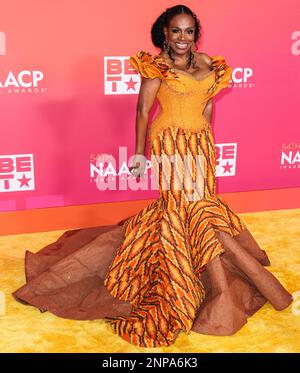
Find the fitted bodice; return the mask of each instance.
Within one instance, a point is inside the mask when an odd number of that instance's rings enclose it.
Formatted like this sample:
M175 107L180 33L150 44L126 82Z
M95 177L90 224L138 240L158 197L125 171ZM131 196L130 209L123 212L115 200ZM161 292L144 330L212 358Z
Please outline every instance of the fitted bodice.
M232 69L228 65L223 57L219 55L212 57L212 70L199 80L195 78L192 74L174 69L167 63L163 57L157 55L153 56L148 52L142 50L135 55L130 57L130 65L143 76L150 79L159 78L161 82L157 95L160 106L160 111L150 127L150 141L153 141L158 132L169 126L175 126L195 131L199 131L210 125L202 113L208 100L223 88L227 86L231 78Z

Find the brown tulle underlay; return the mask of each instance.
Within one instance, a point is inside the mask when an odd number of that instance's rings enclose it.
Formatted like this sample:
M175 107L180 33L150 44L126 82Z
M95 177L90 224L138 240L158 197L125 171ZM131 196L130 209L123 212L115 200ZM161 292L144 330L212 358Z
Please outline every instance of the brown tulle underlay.
M103 282L109 267L123 239L122 221L115 225L87 228L66 231L57 241L45 247L35 254L26 251L25 262L26 284L13 293L14 298L24 304L29 304L38 308L43 312L48 311L60 317L79 320L92 320L118 316L128 316L131 311L131 304L117 299L110 295ZM253 314L268 301L279 311L285 308L292 302L292 296L264 266L270 265L267 255L260 247L247 228L236 236L231 236L227 233L215 230L217 237L223 245L225 252L211 260L200 275L206 294L204 301L201 305L191 330L202 334L219 335L230 335L236 332L247 322L247 318Z

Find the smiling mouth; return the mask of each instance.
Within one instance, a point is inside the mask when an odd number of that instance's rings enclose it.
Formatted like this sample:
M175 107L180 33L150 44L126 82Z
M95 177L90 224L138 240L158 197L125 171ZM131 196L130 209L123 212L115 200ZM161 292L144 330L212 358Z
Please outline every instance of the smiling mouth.
M180 49L185 49L188 45L188 43L183 43L177 42L175 43L176 47L178 47Z

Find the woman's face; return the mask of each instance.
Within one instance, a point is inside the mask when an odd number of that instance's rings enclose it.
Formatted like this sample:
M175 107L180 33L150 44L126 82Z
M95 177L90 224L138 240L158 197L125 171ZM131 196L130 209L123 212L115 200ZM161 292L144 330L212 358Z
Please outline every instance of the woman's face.
M170 22L169 27L164 27L165 38L167 39L170 46L176 54L185 54L191 48L194 41L195 35L195 22L193 17L189 15L185 14L181 14L173 17Z

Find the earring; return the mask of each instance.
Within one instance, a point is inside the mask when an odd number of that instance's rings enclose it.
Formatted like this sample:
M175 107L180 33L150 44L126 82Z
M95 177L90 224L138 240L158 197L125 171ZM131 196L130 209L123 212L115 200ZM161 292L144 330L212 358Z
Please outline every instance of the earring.
M167 39L165 39L163 43L163 47L165 51L166 50L168 54L170 51L170 47L168 41L167 43Z
M197 49L195 46L195 45L194 41L190 49L190 55L189 59L190 61L189 63L195 68L196 65L195 52ZM196 48L192 49L194 45L194 47Z
M194 47L193 51L192 49L193 52L197 51L197 47L195 43L196 42L193 42L192 47L193 48Z

